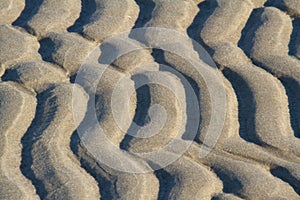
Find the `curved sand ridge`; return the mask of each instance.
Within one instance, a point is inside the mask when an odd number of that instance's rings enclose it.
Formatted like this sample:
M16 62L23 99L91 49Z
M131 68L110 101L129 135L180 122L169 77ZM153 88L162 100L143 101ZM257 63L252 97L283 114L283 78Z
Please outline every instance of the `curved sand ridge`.
M248 84L252 91L252 94L255 102L255 106L256 113L254 117L254 121L256 129L255 132L249 134L255 134L255 138L260 142L268 144L278 148L288 148L288 144L284 142L287 138L285 140L284 136L289 136L293 136L291 127L289 125L289 118L287 100L284 89L278 80L274 78L266 72L263 71L252 65L248 59L238 47L234 47L234 43L238 43L235 39L229 40L228 38L226 42L219 41L220 37L216 34L219 32L214 30L216 26L211 26L211 24L224 22L227 18L222 17L221 13L224 12L224 13L228 12L228 7L224 6L223 7L224 1L221 1L220 7L216 9L213 16L208 19L202 31L201 34L207 44L210 44L215 50L214 57L215 61L226 68L227 67L236 73ZM245 15L246 20L251 13L245 9L241 11L233 7L229 8L233 10L229 13L240 13ZM231 36L242 31L237 24L236 27L227 29L228 33ZM264 80L264 86L265 90L262 89L259 80ZM270 104L264 100L268 96L269 101L273 99L272 104ZM272 114L272 120L263 116ZM282 134L284 137L279 138L278 132ZM268 93L269 90L273 92L272 94ZM273 122L278 118L277 123ZM249 8L251 9L249 2L248 1ZM270 89L266 89L269 85ZM258 74L253 76L253 73ZM269 82L270 80L270 84L265 84ZM273 94L278 91L276 95ZM244 24L246 23L245 19Z
M73 116L71 111L72 107L72 96L75 92L76 97L76 101L81 102L77 108L83 117L87 101L87 97L83 90L76 85L66 84L57 84L40 93L38 97L40 100L40 107L44 109L44 112L37 113L35 120L39 126L35 127L32 134L39 138L32 144L32 170L36 178L42 182L45 188L44 194L43 195L45 199L58 199L63 197L69 199L95 199L99 198L99 194L93 179L89 176L86 173L79 165L69 146L70 142L70 138L77 125L73 120ZM35 130L39 130L39 132L35 132ZM65 112L67 109L69 112Z
M57 64L63 67L67 71L69 75L74 75L76 73L87 56L95 47L95 44L91 42L86 40L77 34L73 33L65 32L51 32L46 34L44 39L41 42L41 48L43 52L44 57L48 60ZM53 48L53 51L49 51L49 48Z
M80 14L81 4L81 0L68 0L64 1L54 0L56 1L50 0L43 0L37 9L36 13L27 21L27 25L30 32L39 37L45 36L48 32L55 31L64 31L73 24Z
M30 152L32 160L32 164L31 169L35 179L42 182L45 187L43 191L38 187L40 198L50 199L62 197L70 199L84 199L99 198L99 194L96 185L91 177L87 175L83 169L79 167L79 163L73 154L69 146L70 142L70 138L74 130L77 126L73 120L72 103L72 98L75 93L76 101L81 102L77 108L78 112L82 112L84 114L87 101L87 97L83 90L75 85L69 84L66 74L63 70L49 63L39 61L37 62L28 62L20 63L10 68L6 73L3 78L21 83L27 88L38 92L38 110L30 128L28 129L27 133L30 137L32 142ZM56 178L51 176L56 173ZM66 133L69 133L69 137L66 137ZM59 92L56 94L57 89ZM77 188L81 188L79 191Z
M21 139L23 135L33 119L36 107L36 103L35 94L26 90L16 83L8 82L2 82L0 85L0 101L1 109L0 113L1 117L0 125L1 129L1 138L0 161L1 168L0 173L1 182L0 183L0 199L38 199L38 197L35 193L35 190L31 183L22 174L20 169L21 161L21 153L22 149L21 144Z
M92 176L98 181L101 198L108 199L144 199L148 200L157 199L159 188L159 184L157 179L153 173L140 173L135 174L123 172L116 170L106 166L101 163L97 163L93 156L90 156L89 152L87 152L83 144L78 144L78 150L77 155L82 162L84 168L88 169ZM134 167L142 167L151 168L145 162L139 159L135 159L133 162ZM128 154L124 154L123 156L128 159L134 159ZM109 146L106 148L110 148ZM97 138L94 139L97 140Z
M289 117L288 113L287 100L284 89L278 80L274 79L271 75L255 67L239 48L234 46L238 41L233 37L236 35L240 35L242 26L239 24L245 24L248 17L249 17L252 5L251 2L241 2L237 5L245 5L247 9L234 8L230 3L232 2L218 1L219 3L214 13L206 22L202 30L201 35L205 42L215 49L214 60L223 67L225 67L225 75L237 84L235 87L236 91L241 83L240 83L232 78L237 75L248 84L255 102L255 107L256 113L252 122L248 118L246 123L254 123L256 128L253 132L250 132L248 128L249 133L246 133L248 139L252 137L254 142L258 140L264 144L269 144L281 149L285 150L289 149L293 152L295 148L289 148L290 142L283 142L285 141L289 141L293 136L291 128L289 125ZM224 143L225 150L239 154L243 154L248 151L241 149L246 147L249 148L247 157L249 157L250 152L255 149L247 144L241 145L237 143L246 143L235 137L237 139L231 138ZM224 30L225 34L221 36L218 35L219 31L215 29L221 27L212 24L226 24L226 18L229 13L234 13L241 16L235 19L240 23L234 23L235 26ZM259 192L253 196L248 198L267 198L260 196ZM272 121L262 116L270 115L272 112ZM264 82L265 91L261 88L260 81ZM270 104L265 101L266 97L268 100L273 99L272 104ZM278 133L280 129L283 136L279 138ZM261 159L260 156L255 155L255 159ZM278 119L277 123L274 123L274 117ZM280 93L273 95L276 90ZM267 81L271 81L269 85L266 85ZM222 39L227 36L232 38ZM236 92L242 92L242 88ZM268 92L270 89L273 93L271 94ZM281 103L285 102L285 106ZM237 148L233 147L237 144ZM243 184L244 188L247 184ZM230 71L226 69L228 67ZM234 95L228 95L232 97ZM281 96L283 98L277 98ZM273 127L277 127L272 130ZM254 73L258 75L253 75ZM259 80L261 76L261 81ZM243 99L238 100L243 101Z
M86 149L86 144L77 144L78 151L77 155L84 164L85 168L93 168L89 171L99 183L100 191L102 198L119 199L156 199L158 191L158 181L153 173L142 173L133 174L119 171L111 168L96 160L98 146L106 147L106 151L101 153L101 156L111 156L115 151L112 146L108 145L105 143L101 143L97 137L84 141L84 143L91 142L88 151L94 144L93 151L89 153ZM118 80L123 78L126 75L109 66L102 76L97 87L95 95L95 107L97 116L99 120L99 124L102 128L106 137L112 145L118 147L126 134L116 123L113 117L113 112L110 107L106 105L111 103L113 92L113 88L118 84ZM118 102L123 100L122 99L133 99L123 109L130 112L119 113L121 114L120 119L128 120L126 124L132 121L135 107L135 103L134 96L123 87L130 87L134 88L133 81L125 78L126 82L118 95L121 99L114 99ZM132 167L137 168L150 168L147 163L137 158L135 158L126 152L122 154L123 158L126 158L132 162ZM94 154L91 157L90 153Z
M291 34L292 25L290 18L279 10L275 8L265 8L262 13L260 17L262 23L257 29L254 33L254 40L250 55L255 61L260 62L262 66L268 70L278 78L290 78L295 81L299 83L299 77L298 73L300 64L299 60L295 58L288 55L288 48L289 38ZM281 142L277 142L277 146L284 146L291 145L291 151L292 151L299 156L299 140L293 137L291 132L286 138L280 138ZM277 31L271 26L277 26L281 31ZM286 128L281 131L287 133ZM269 36L272 32L272 38ZM267 31L269 34L265 34Z
M164 127L161 133L162 135L158 134L148 139L134 139L127 143L129 151L135 151L140 152L152 150L161 146L165 144L169 140L168 137L164 136L166 131L170 132L171 136L175 134L171 132L177 132L172 125L169 127ZM153 60L147 55L147 51L134 51L130 53L123 56L116 60L113 64L117 67L123 71L131 73L133 76L132 78L134 82L134 73L129 72L137 66L138 66L144 62ZM99 92L100 97L99 101L103 108L107 109L105 105L109 103L111 97L111 93L113 89L116 85L117 80L121 78L119 75L115 80L111 78L121 73L108 69L109 70L105 71L99 84L100 88L97 89L96 96ZM110 128L105 132L111 133L115 133L109 137L113 143L117 145L117 144L121 142L122 136L126 135L120 131L118 127L113 123L113 117L110 110L106 110L98 113L101 114L100 125L104 127L104 131L108 129L106 127ZM172 108L175 105L168 105L169 99L171 98L164 98L164 94L168 91L163 92L164 88L159 89L159 86L150 86L151 100L155 105L156 102L163 103L165 100L165 106L164 107L168 113L168 116L177 116L172 114L173 111ZM139 62L131 61L137 56L142 55L140 54L145 54L145 59L141 60ZM131 97L126 94L125 90L121 90L124 94L119 96L123 98L128 99ZM110 43L106 45L112 45L112 48L118 48L118 46ZM173 120L171 118L166 120L170 122L175 120L176 122L176 118ZM135 108L135 102L130 102L133 103L132 107ZM168 4L175 5L171 2L167 2ZM174 84L180 87L179 83ZM110 76L105 75L111 73ZM165 5L163 1L161 4ZM116 138L119 134L121 136ZM162 137L168 140L162 139ZM170 13L171 9L168 10ZM151 174L148 175L151 177ZM129 86L127 83L127 87ZM114 138L111 137L114 136Z
M254 33L253 44L250 56L256 61L260 62L266 68L272 72L275 76L280 77L290 77L298 81L299 77L298 73L299 64L300 64L299 60L294 58L295 57L288 56L288 46L292 29L292 22L288 15L275 8L265 8L259 17L261 25L256 25L257 29L253 31L249 30L249 34ZM277 27L276 29L273 27ZM272 35L272 37L269 36Z
M0 65L5 68L7 68L12 65L16 63L21 61L32 60L36 60L41 59L40 55L38 54L39 44L36 38L26 33L19 30L12 26L8 25L1 24L0 27L0 40L1 44L0 57Z
M213 176L209 170L193 161L183 157L173 163L165 168L163 169L172 179L166 181L167 185L165 185L161 182L159 187L163 187L159 198L166 199L189 199L193 198L200 199L210 199L213 194L217 191L220 192L222 187L220 181ZM176 118L185 116L179 113L182 112L186 112L190 114L190 110L180 107L178 112L176 107L176 101L178 97L174 97L166 91L165 92L163 87L149 85L149 89L151 94L151 104L159 103L159 105L162 105L168 114L167 117L173 120L169 128L163 128L161 133L146 139L140 138L134 138L130 141L128 150L134 152L144 152L166 146L166 142L176 135L178 130L180 131L180 127L176 129L169 129L176 126ZM161 1L154 1L155 7L152 13L153 18L145 25L149 27L153 26L156 27L168 28L170 27L185 34L185 29L192 23L193 14L195 17L197 9L195 4L191 1ZM205 90L205 84L201 77L195 77L196 74L193 70L193 66L190 66L180 57L168 52L164 52L164 60L176 70L181 73L192 78L201 89ZM173 81L172 85L178 90L177 94L183 94L178 98L183 99L186 91L182 91L180 84L183 84L184 88L186 87L182 81L176 83L175 77L180 80L177 74L169 74L164 71L166 79L170 77ZM149 36L145 38L147 42L156 44L155 37L151 37L151 31ZM187 47L192 47L191 41L182 41ZM197 57L197 54L191 52L187 52L183 55L187 55ZM164 180L164 176L157 175L160 180ZM168 192L163 192L164 188L171 188ZM171 41L172 39L166 37L166 41ZM205 107L200 104L201 110ZM175 16L183 16L179 18ZM201 91L201 95L205 93ZM199 112L203 113L203 109ZM182 138L175 138L179 140ZM175 182L172 184L169 182ZM171 113L176 111L176 113Z
M200 199L300 199L300 184L299 99L299 61L297 47L299 28L296 23L299 18L299 2L295 0L269 1L263 0L156 0L149 2L128 0L124 1L95 0L41 1L37 2L10 0L0 4L0 77L1 131L3 138L0 149L0 199ZM96 87L95 102L96 114L107 138L115 148L124 150L122 157L129 160L132 168L149 172L133 174L119 171L98 161L75 131L88 112L91 97L77 84L72 84L81 65L97 45L111 51L100 53L105 59L128 48L112 41L100 43L106 39L124 31L130 31L139 20L146 27L157 27L173 29L204 44L219 68L217 73L223 81L226 93L226 109L224 126L215 148L205 157L198 157L206 136L212 114L212 102L204 78L197 74L192 64L188 62L189 58L210 62L196 52L190 39L174 45L175 35L159 35L174 49L180 48L182 57L170 52L149 49L133 51L114 60L104 73ZM179 106L182 101L186 105L191 95L187 91L187 84L191 84L198 100L200 122L198 132L189 150L177 160L157 171L151 172L159 164L133 153L156 151L175 139L186 142L192 138L177 138L178 133L183 133L191 119L192 108ZM179 95L179 100L169 88L149 83L139 89L135 88L141 80L155 80L154 72L159 72ZM141 138L133 127L132 122L150 129L165 120L157 135ZM105 146L91 135L91 146L105 150L104 156L111 157L115 150L110 146ZM150 31L144 35L143 41L131 41L130 46L143 42L157 46L162 38L154 38ZM125 110L116 117L111 106L112 102L120 109ZM164 106L166 117L160 109L154 110L157 104ZM13 24L23 26L33 36ZM173 70L166 70L161 64L170 66ZM295 45L294 56L288 54ZM73 111L80 119L73 120ZM188 83L184 82L182 76L187 77ZM167 152L171 158L173 152Z
M95 12L93 14L90 19L90 22L83 27L83 35L88 38L100 42L106 38L114 34L130 30L134 25L135 20L137 19L138 13L138 7L134 0L129 0L119 1L115 0L95 0L96 8Z
M268 171L265 166L259 165L250 161L241 160L237 160L232 156L225 153L220 152L217 154L212 153L201 161L197 157L197 153L194 154L193 159L204 164L209 165L222 181L228 184L223 186L223 192L226 192L234 194L245 199L270 199L274 198L291 199L298 199L298 196L295 192L290 186L290 185L271 175Z
M295 17L299 17L300 15L300 5L299 1L295 0L285 0L281 1L271 1L267 3L270 5L276 7L282 10L287 12L290 16Z
M66 76L66 72L57 66L51 64L46 62L40 61L37 61L33 62L21 62L11 67L7 70L5 76L1 79L17 82L32 90L32 89L37 92L40 92L48 88L51 84L58 83L68 83L69 80Z
M185 32L185 31L193 20L194 15L196 15L197 9L196 5L191 1L190 0L186 1L174 0L176 1L164 0L153 0L154 4L155 2L155 7L152 13L152 17L150 21L146 24L146 26L151 27L151 26L155 27L159 27L170 28L180 31Z
M211 199L214 194L222 191L222 184L220 180L205 166L201 164L195 163L194 160L184 157L182 157L164 169L172 178L175 183L168 195L164 195L164 198L171 199L194 199L192 198L199 199Z
M25 6L25 1L23 0L1 0L0 3L0 23L3 24L10 24L16 20L21 13Z

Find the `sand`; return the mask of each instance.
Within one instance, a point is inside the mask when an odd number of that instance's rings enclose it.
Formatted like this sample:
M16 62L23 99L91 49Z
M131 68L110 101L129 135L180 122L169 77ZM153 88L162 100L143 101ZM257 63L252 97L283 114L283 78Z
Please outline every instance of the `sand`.
M300 38L300 0L86 0L40 0L36 1L14 0L0 0L0 200L29 199L53 199L92 200L96 199L149 200L179 199L186 200L278 200L300 200ZM96 71L88 71L87 59L96 52L100 55ZM206 66L204 76L194 67L194 61ZM166 29L171 29L182 35L183 40L177 41L178 34L170 34ZM147 28L142 34L134 32L135 28ZM158 50L159 44L172 50ZM207 52L199 51L198 42ZM112 37L122 33L122 40ZM153 27L162 28L158 35ZM221 81L208 86L217 78ZM99 136L99 126L104 134ZM81 80L83 74L90 77ZM120 53L120 57L110 60ZM135 49L123 55L129 49ZM94 113L89 110L94 107Z

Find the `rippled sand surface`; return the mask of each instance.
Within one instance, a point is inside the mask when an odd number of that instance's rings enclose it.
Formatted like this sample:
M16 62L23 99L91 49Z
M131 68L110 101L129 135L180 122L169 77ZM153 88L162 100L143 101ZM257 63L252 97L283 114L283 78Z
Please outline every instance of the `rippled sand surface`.
M203 200L300 200L300 0L62 0L0 0L0 200L62 199L85 200L103 199L150 200L154 199ZM196 67L197 63L204 67Z

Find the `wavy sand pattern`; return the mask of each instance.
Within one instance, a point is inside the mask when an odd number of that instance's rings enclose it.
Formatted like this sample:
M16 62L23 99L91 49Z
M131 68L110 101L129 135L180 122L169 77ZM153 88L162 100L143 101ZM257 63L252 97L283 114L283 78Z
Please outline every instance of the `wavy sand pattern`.
M80 0L0 0L0 135L0 200L29 199L87 199L162 200L166 199L233 200L245 199L250 200L300 200L300 0ZM199 156L209 134L209 126L217 126L219 122L211 121L214 112L211 108L217 106L218 102L213 101L205 79L197 73L189 59L193 59L211 65L213 60L217 67L217 74L223 81L226 101L223 125L216 143L210 153L204 157ZM94 135L89 137L92 147L104 152L101 156L112 157L117 156L115 149L121 150L122 159L130 159L130 167L147 173L131 173L118 170L99 161L93 153L89 151L78 131L88 116L88 109L95 106L95 115L109 143L100 143ZM94 96L82 85L76 84L76 77L80 72L80 67L99 44L101 57L108 66L95 88ZM172 141L190 143L190 147L171 163L165 166L153 159L142 156L149 152L158 151ZM150 31L145 31L141 40L135 39L133 28L144 28L155 27L173 29L189 39L174 43L176 35L155 35ZM111 57L126 50L127 46L115 40L105 41L106 38L128 31L131 49L143 44L151 44L153 48L137 49L108 62ZM136 124L145 128L158 127L164 122L159 131L151 137L137 137ZM180 51L180 56L173 52L161 50L154 47L161 38L172 48ZM157 71L170 88L150 83L158 78ZM193 138L189 137L191 120L196 120L197 132ZM212 59L200 53L192 40L202 45ZM117 122L111 103L116 103L119 112L117 118L121 120L122 127ZM195 93L196 104L191 103L189 88ZM163 151L165 157L173 157L175 151ZM135 89L141 79L148 81L146 85ZM120 86L116 96L113 90ZM98 126L93 124L88 129L93 129ZM163 111L156 105L163 106ZM73 118L76 111L77 119ZM134 153L144 153L139 156Z

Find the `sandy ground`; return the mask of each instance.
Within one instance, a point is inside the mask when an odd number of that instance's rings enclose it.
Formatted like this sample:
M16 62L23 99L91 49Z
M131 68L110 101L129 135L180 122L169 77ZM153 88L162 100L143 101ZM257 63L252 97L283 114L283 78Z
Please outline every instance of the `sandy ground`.
M236 200L240 199L259 200L300 200L300 0L108 0L0 0L0 200L35 199L128 199ZM85 64L95 51L100 54L96 61L102 64L99 68L90 68ZM126 42L108 39L124 32ZM206 66L202 74L198 71L193 62ZM124 53L125 48L134 48L138 46L143 48ZM100 125L104 137L100 137L97 131ZM99 73L104 65L103 75Z

